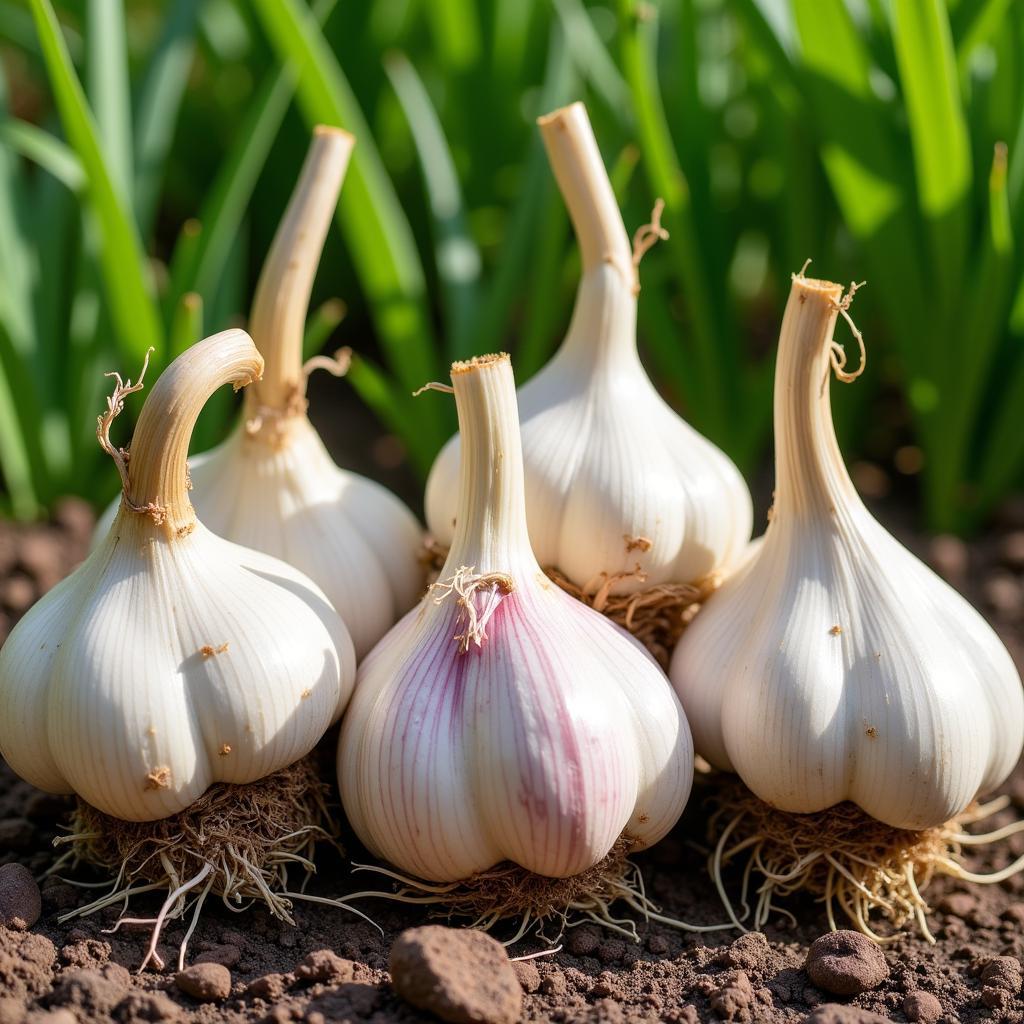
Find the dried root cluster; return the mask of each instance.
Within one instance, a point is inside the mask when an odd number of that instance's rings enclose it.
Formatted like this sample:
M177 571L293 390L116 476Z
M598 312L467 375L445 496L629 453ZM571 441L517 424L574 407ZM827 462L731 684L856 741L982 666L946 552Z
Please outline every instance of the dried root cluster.
M1024 830L1021 820L986 834L966 833L965 826L986 819L1009 803L1005 797L974 807L941 827L920 831L895 829L872 818L853 803L845 802L815 814L783 813L760 800L737 780L723 781L713 800L717 807L709 822L709 838L715 844L709 867L733 926L760 930L775 912L797 921L780 903L785 897L805 891L823 901L831 929L836 930L838 910L859 930L879 944L894 941L907 926L915 924L929 943L935 941L928 925L929 906L922 893L934 877L942 875L979 883L997 883L1024 868L1024 856L1002 870L984 876L967 871L961 863L963 847L992 843ZM742 864L738 911L729 896L723 873L729 864ZM873 913L886 923L885 935L870 923Z
M120 903L122 912L113 930L124 924L153 924L151 942L141 970L151 958L161 966L156 944L166 920L182 917L191 908L191 921L179 951L179 964L183 964L186 948L208 895L219 895L228 909L239 910L254 902L263 902L273 915L292 924L291 910L294 899L345 905L291 889L288 869L298 868L306 879L316 871L312 857L317 841L332 840L333 828L325 800L329 790L317 771L314 754L253 784L216 784L183 812L157 821L131 822L111 817L78 800L68 835L59 838L56 843L69 847L52 872L82 863L110 872L115 881L104 895L60 919L88 915ZM156 918L144 919L125 917L132 896L164 890L168 894Z
M689 931L716 931L729 925L695 926L662 915L658 906L646 895L642 874L629 857L636 840L624 833L603 860L584 872L568 878L556 878L538 875L507 861L463 881L447 884L432 884L374 865L360 865L357 869L382 874L399 884L395 892L367 891L348 897L378 897L412 904L437 905L436 916L463 919L471 927L489 931L503 922L519 921L518 928L504 944L512 945L532 930L543 937L549 924L558 927L554 936L545 936L555 944L566 929L593 922L636 942L640 939L634 919L616 916L611 908L618 903L648 920L654 920Z

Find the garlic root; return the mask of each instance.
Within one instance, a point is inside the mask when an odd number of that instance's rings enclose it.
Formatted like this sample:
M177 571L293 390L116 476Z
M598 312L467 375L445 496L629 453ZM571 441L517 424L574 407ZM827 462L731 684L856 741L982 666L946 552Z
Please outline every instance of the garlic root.
M59 917L59 922L90 915L116 904L122 904L122 914L111 930L130 924L154 924L146 956L138 970L142 971L150 960L162 968L156 945L166 921L183 917L193 900L191 921L179 950L179 970L184 966L187 944L209 895L218 895L231 910L248 901L262 902L273 916L294 925L291 910L295 899L310 899L289 884L289 868L299 868L307 878L314 873L313 850L318 841L336 844L336 829L325 803L329 789L318 773L315 754L256 782L241 785L218 783L184 811L158 821L130 822L109 816L79 799L71 818L70 834L56 838L54 845L68 847L48 873L53 874L84 863L109 872L114 881L106 894ZM133 897L165 889L168 895L156 918L125 917L126 908ZM340 901L326 901L360 914Z
M1024 869L1024 856L1002 870L985 875L968 872L961 864L962 847L999 841L1024 830L1024 821L1018 821L987 834L973 835L964 831L964 826L986 818L1007 806L1005 799L971 807L959 817L939 827L922 830L895 829L869 816L852 802L844 802L822 811L808 814L789 813L770 807L738 781L723 781L712 802L717 806L708 823L709 839L715 844L708 867L733 926L744 930L761 930L775 912L794 918L778 901L798 892L810 893L823 903L830 928L837 931L837 912L841 912L855 928L880 945L895 941L913 924L930 944L936 941L928 925L929 906L922 893L935 877L945 875L974 883L995 884ZM727 890L723 871L731 864L742 864L738 914ZM878 912L893 931L883 936L871 925L871 915ZM753 876L762 879L751 893Z
M489 931L502 922L519 921L518 928L504 944L510 947L532 931L540 934L549 921L558 924L557 934L547 937L552 944L559 942L565 930L588 922L597 924L634 942L641 941L634 920L613 915L611 907L620 902L648 920L655 920L689 932L712 932L732 929L732 923L698 926L663 915L659 906L647 896L639 867L628 858L637 843L625 832L605 857L593 867L569 878L554 878L533 873L508 860L464 881L439 886L375 865L356 865L356 870L377 873L399 884L395 891L367 891L348 895L347 900L377 898L426 906L438 905L435 916L466 919L468 927Z

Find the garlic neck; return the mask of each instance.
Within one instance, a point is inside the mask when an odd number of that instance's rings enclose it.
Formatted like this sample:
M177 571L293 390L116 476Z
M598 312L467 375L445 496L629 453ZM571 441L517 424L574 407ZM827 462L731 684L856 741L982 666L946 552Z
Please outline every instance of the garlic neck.
M249 325L254 342L265 361L264 377L246 393L245 412L247 423L259 425L249 434L280 442L280 420L304 416L306 385L302 348L306 318L314 279L354 142L354 136L339 129L321 125L314 128L314 136L299 179L264 264L256 290Z
M580 248L582 271L572 323L559 355L587 364L639 365L636 344L636 295L639 289L632 247L584 105L577 102L537 120L555 177L567 207Z
M442 580L462 566L475 567L478 572L530 572L538 569L528 538L521 439L514 379L508 355L488 355L453 365L451 377L457 406L461 444L459 491L454 534Z
M830 406L831 350L842 286L797 276L793 282L782 325L775 378L774 423L776 446L776 489L773 521L829 519L861 504L848 474L837 443Z
M157 380L141 411L132 441L128 463L128 486L122 498L121 515L149 524L170 539L191 531L196 519L188 494L189 486L187 455L193 430L200 412L214 391L225 384L232 383L237 390L258 379L263 369L263 360L249 336L242 330L228 330L197 343L176 359Z

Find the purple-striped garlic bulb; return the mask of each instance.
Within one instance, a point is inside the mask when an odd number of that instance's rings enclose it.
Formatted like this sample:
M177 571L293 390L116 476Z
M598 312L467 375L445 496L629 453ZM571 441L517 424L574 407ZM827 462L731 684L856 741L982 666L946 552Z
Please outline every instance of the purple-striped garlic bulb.
M693 769L692 741L683 710L658 666L635 641L601 615L565 594L544 575L529 544L525 507L523 464L514 380L509 357L501 353L454 364L451 372L462 440L456 531L439 581L373 650L358 672L356 691L343 725L337 760L346 815L368 850L402 871L436 883L463 880L507 860L537 875L566 879L599 864L623 836L632 849L645 848L663 837L679 817L690 793Z

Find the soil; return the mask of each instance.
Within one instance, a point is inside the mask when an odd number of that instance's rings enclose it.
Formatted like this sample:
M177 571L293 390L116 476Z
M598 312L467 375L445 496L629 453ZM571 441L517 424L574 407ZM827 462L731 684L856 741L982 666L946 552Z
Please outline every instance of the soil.
M819 982L841 973L848 992L875 985L853 996L831 995L813 984L805 966L810 946L828 930L821 907L808 899L788 903L799 925L779 917L762 934L690 933L639 920L639 944L590 924L566 931L561 952L514 964L523 993L523 1021L591 1022L666 1021L693 1024L698 1021L774 1022L995 1021L1024 1024L1020 962L1024 955L1024 874L998 885L972 886L941 878L928 888L936 946L911 933L883 949L885 964L861 956L857 940L817 946L810 969ZM189 961L228 969L194 969L178 982L174 971L184 926L172 921L159 948L168 969L135 974L148 938L148 929L108 931L118 911L59 924L57 917L96 894L51 877L42 883L42 916L28 928L0 926L0 1024L71 1024L75 1021L288 1022L374 1021L380 1023L437 1019L399 998L387 972L392 946L402 930L430 922L428 911L374 899L359 902L385 933L339 908L297 905L294 926L281 923L259 908L235 915L211 899L189 947ZM896 531L985 612L1024 667L1024 503L1008 507L990 535L967 546L950 538L922 540L897 527ZM53 523L19 528L0 524L0 635L84 554L89 530L89 512L76 502L62 504ZM667 914L699 925L725 919L706 872L702 798L699 786L682 822L664 842L638 857L649 895ZM52 841L68 809L68 801L34 791L0 763L0 863L20 863L39 877L53 863ZM334 898L365 887L366 875L351 875L351 864L326 846L309 892ZM967 860L975 872L1001 867L1024 851L1024 837L1016 836ZM995 820L1001 824L1024 813L1024 764L1004 788L1013 804ZM544 942L531 937L510 950L513 957L545 950ZM156 912L160 902L142 897L132 906L142 917ZM351 837L342 833L353 861L369 859ZM103 880L79 871L76 881Z

